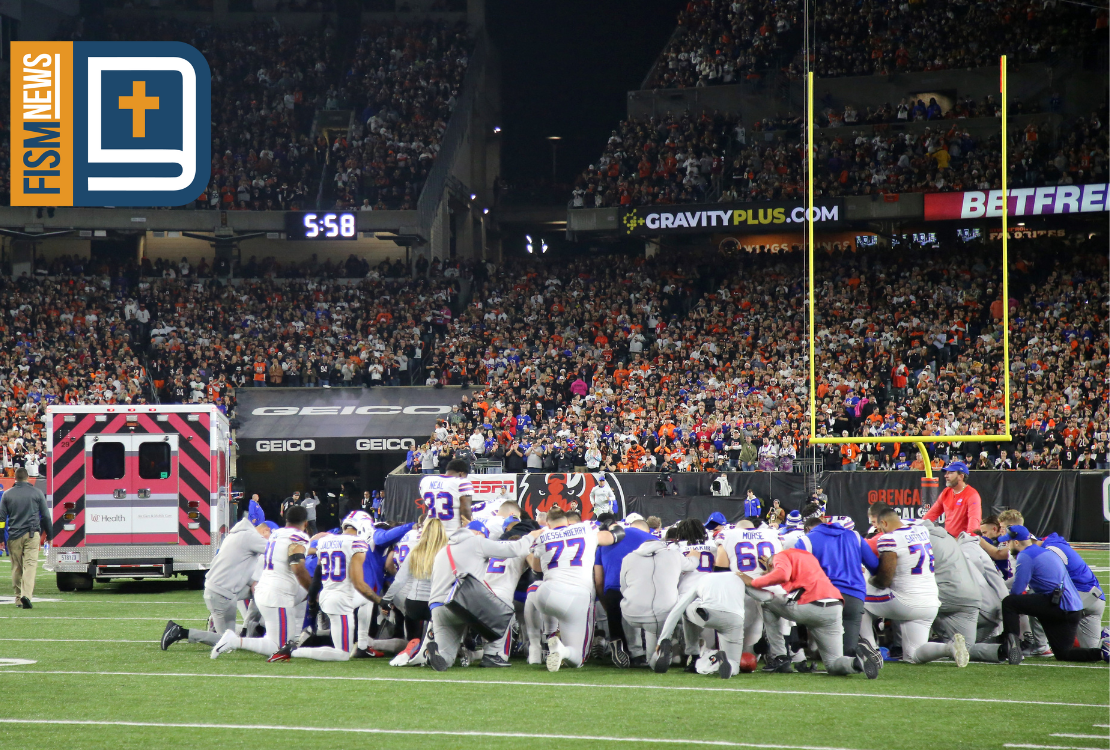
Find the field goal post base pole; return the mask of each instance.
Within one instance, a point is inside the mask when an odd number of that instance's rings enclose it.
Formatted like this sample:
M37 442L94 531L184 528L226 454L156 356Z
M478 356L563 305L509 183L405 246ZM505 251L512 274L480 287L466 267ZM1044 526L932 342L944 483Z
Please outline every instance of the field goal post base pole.
M807 152L806 231L808 317L810 430L808 444L812 446L825 444L913 443L917 445L924 467L924 475L921 479L921 505L923 513L936 502L940 493L939 478L933 475L930 458L925 444L947 442L1012 442L1010 411L1011 390L1009 352L1008 239L1008 215L1007 66L1007 59L1004 54L1000 59L1000 86L1002 146L1001 150L1002 291L1002 331L1005 434L856 437L816 437L815 297L816 293L814 274L814 221L811 209L814 201L814 154L813 129L814 74L810 72L806 75Z

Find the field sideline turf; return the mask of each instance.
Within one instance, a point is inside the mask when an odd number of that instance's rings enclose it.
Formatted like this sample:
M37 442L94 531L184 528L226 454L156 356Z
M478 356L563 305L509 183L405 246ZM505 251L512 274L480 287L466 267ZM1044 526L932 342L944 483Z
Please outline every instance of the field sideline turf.
M1021 667L972 664L962 671L947 662L918 666L887 663L878 680L810 675L742 675L727 681L673 671L665 675L593 665L555 674L516 661L510 670L453 669L442 676L422 668L391 669L384 659L342 663L294 662L270 664L255 654L240 652L210 660L208 648L182 642L163 653L156 644L167 618L202 628L207 616L199 591L186 591L184 581L97 585L93 592L58 594L52 574L40 569L36 598L62 600L37 602L29 612L7 604L0 608L0 659L34 659L33 665L0 667L5 700L0 711L0 746L59 748L267 747L330 748L343 744L413 748L535 748L537 744L582 747L702 747L835 748L843 750L942 750L946 748L1110 748L1110 670L1104 665L1057 666L1052 659L1030 659ZM1110 552L1082 553L1105 581ZM0 557L0 580L6 590L10 562Z

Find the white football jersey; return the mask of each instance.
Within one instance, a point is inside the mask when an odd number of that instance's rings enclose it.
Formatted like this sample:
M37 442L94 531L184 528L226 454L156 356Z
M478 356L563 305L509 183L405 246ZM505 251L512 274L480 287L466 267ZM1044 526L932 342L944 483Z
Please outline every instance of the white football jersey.
M794 548L798 540L806 536L805 532L803 528L799 528L795 529L785 530L779 535L784 549Z
M692 552L698 553L697 558L690 558L691 562L695 562L696 568L682 573L679 583L679 596L686 594L690 587L696 585L699 579L705 575L713 572L714 568L717 544L712 539L703 544L694 544L684 541L680 541L675 544L675 548L685 557Z
M369 543L355 535L343 534L326 536L317 541L318 566L321 572L322 589L320 599L322 608L329 602L338 609L328 608L324 611L339 613L354 609L353 601L357 593L351 579L352 560L359 553L366 554L369 549Z
M516 557L507 559L495 558L489 559L483 579L501 600L512 605L517 585L527 563L527 557Z
M537 537L533 547L533 554L540 559L545 582L558 582L594 590L593 570L597 544L598 530L588 523L580 522L575 524L552 529L546 529Z
M449 534L460 527L459 517L462 497L473 495L473 486L468 477L457 477L442 475L427 475L420 480L419 491L427 510L442 522L445 531Z
M306 533L298 529L285 527L272 532L263 556L263 570L255 592L258 604L264 606L290 608L295 606L297 600L303 598L304 590L290 569L288 557L290 546L301 545L307 550L310 540Z
M394 557L396 566L398 570L411 551L415 546L419 538L419 529L414 527L401 538L394 547Z
M897 556L897 567L889 589L906 605L924 607L939 606L940 602L934 572L934 558L928 530L921 526L906 526L880 536L876 547L880 556L885 552L894 552Z
M726 532L721 540L721 545L724 547L729 560L730 569L734 572L746 573L754 577L762 574L757 561L762 557L776 554L783 549L782 543L776 531L766 527L748 529L737 528Z

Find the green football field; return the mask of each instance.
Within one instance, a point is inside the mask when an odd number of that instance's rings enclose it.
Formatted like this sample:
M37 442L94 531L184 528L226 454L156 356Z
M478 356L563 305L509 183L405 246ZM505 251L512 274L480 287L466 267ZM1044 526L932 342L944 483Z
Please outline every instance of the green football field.
M326 664L304 660L272 664L247 651L209 659L209 648L181 642L162 653L157 642L167 619L203 628L207 617L200 592L186 590L184 582L98 584L92 592L58 594L52 574L41 570L33 611L6 604L0 610L0 662L32 661L1 667L0 747L71 748L291 747L328 749L345 744L404 748L689 747L835 748L845 750L939 750L953 748L1110 748L1110 669L1105 665L1061 665L1050 659L1029 659L1020 667L974 664L960 671L948 661L919 666L888 663L876 681L811 674L740 675L728 681L673 670L665 675L593 665L554 674L516 661L510 670L454 669L441 675L424 668L391 668L385 659ZM1110 566L1110 552L1083 553L1104 581ZM0 580L8 584L10 561L0 557Z

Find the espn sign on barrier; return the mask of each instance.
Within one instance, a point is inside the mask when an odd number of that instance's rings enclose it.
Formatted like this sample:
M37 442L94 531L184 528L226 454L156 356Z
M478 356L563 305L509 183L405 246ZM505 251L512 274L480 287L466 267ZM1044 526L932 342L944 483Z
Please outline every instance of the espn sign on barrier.
M203 56L191 45L175 42L11 42L10 73L11 206L111 206L166 207L188 204L204 191L210 176L211 122L211 73Z
M1103 212L1108 210L1107 200L1108 186L1107 182L1083 185L1067 185L1009 189L1008 194L1008 216L1029 216ZM924 220L951 220L1001 217L1002 213L1002 190L970 191L959 193L933 193L924 195Z

